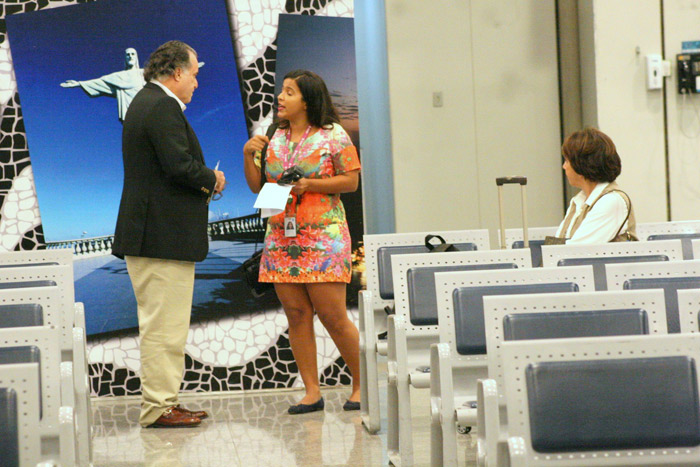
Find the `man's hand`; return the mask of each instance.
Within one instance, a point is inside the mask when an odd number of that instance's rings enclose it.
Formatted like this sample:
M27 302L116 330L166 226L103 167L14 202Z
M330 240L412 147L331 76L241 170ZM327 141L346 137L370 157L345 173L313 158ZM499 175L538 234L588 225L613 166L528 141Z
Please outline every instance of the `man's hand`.
M74 80L68 80L60 84L60 86L69 88L72 87L76 87L80 85L78 81Z
M245 143L243 150L244 156L253 156L256 151L262 151L265 145L269 143L269 138L264 135L255 135Z
M225 177L223 172L218 170L214 170L214 172L216 176L216 184L214 190L215 193L221 193L224 189L226 185L226 182Z

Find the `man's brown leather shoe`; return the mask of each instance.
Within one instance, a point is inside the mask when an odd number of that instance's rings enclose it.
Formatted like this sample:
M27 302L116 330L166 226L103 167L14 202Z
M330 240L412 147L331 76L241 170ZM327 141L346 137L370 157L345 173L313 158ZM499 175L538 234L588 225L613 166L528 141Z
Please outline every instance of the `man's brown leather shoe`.
M202 419L208 418L208 413L205 411L191 411L187 409L186 409L179 404L173 407L173 411L178 411L185 414L189 414L190 416Z
M161 427L165 428L184 427L194 427L201 424L201 419L199 418L175 409L175 407L171 407L164 412L154 423L147 427Z

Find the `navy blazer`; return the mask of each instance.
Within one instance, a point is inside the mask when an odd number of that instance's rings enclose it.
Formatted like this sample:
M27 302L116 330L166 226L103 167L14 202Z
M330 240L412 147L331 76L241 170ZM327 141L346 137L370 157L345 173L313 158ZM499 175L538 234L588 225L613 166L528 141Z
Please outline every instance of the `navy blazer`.
M122 138L124 173L124 182L112 251L115 256L122 258L126 255L187 261L202 261L208 253L208 239L207 234L208 212L207 203L216 182L215 172L205 166L201 148L194 132L188 123L177 101L156 84L147 83L131 102L124 121Z

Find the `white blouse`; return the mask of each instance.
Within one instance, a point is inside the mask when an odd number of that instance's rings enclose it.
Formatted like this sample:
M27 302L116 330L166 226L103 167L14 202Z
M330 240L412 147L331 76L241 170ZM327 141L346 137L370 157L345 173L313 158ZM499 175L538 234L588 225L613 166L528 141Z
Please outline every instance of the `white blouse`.
M599 199L585 217L572 237L570 233L578 217L582 214L584 206L592 204L600 194L608 185L608 183L599 183L587 198L582 190L572 198L564 219L575 209L575 214L566 233L567 244L591 244L606 243L612 240L619 230L624 233L627 226L628 207L623 197L617 192L608 193ZM557 232L557 236L561 236L564 225L563 220ZM620 230L620 226L624 221L625 225Z

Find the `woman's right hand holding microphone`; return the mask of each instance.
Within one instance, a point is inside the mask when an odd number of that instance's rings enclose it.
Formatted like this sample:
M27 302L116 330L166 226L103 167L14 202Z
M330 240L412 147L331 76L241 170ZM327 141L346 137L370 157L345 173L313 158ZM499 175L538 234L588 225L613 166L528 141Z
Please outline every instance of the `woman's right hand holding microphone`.
M269 143L269 138L265 135L255 135L246 142L243 149L244 156L252 157L257 151L262 151L265 145Z

